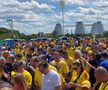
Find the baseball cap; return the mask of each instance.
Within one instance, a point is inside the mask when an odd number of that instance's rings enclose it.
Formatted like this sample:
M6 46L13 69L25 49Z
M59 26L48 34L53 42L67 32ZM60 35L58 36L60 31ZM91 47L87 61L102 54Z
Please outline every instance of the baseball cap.
M82 89L83 87L90 88L91 87L91 83L87 80L84 80L82 83Z

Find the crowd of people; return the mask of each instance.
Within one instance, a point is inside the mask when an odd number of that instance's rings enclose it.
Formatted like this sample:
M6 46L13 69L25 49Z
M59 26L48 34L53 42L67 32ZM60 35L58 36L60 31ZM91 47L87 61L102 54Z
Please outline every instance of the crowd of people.
M67 40L58 40L54 39L48 40L32 41L24 42L26 41L20 42L16 42L14 43L14 47L10 47L4 46L0 47L0 90L108 90L108 39L104 38L102 38L94 40L92 38L88 38L76 39L71 37Z

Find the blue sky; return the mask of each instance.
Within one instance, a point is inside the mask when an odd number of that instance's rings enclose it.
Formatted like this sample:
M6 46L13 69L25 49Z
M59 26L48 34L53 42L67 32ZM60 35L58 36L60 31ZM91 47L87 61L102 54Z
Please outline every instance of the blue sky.
M0 0L0 27L5 27L9 28L9 23L5 20L12 19L13 19L14 23L13 22L14 28L14 29L18 30L22 33L29 34L37 33L41 31L45 32L43 33L48 33L53 31L56 24L57 23L61 22L61 15L60 0ZM83 21L85 25L86 24L90 24L94 23L98 21L102 21L104 25L105 30L107 30L108 28L108 10L107 12L108 6L108 0L65 0L64 14L65 20L65 25L76 25L74 24L78 21ZM71 28L72 27L69 27L65 28L65 31L69 30L69 32L72 30L74 32L75 27ZM91 25L90 27L86 27L86 28L88 31L89 32L91 28Z

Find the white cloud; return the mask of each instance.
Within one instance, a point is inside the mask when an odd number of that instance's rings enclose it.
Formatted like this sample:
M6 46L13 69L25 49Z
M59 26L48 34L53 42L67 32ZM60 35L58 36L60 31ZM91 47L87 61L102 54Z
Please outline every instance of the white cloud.
M89 14L93 14L102 13L102 11L94 9L95 8L84 8L80 7L78 8L81 13Z
M76 18L80 18L84 16L84 13L81 13L75 12L72 10L71 10L65 13L65 19Z
M108 6L108 0L93 0L95 1L91 2L94 6Z
M14 19L14 28L18 30L27 34L36 33L40 32L38 31L50 32L54 30L55 24L62 21L61 19L62 19L61 13L58 13L61 11L55 11L55 12L52 10L58 10L58 6L55 4L60 5L58 4L60 0L49 0L50 2L53 1L53 3L47 3L43 2L41 3L36 0L31 0L30 2L26 0L24 1L26 2L20 2L17 0L0 0L0 18L6 18L4 19L0 19L0 26L7 26L8 28L8 25L6 21L6 19L10 19L10 18ZM97 21L98 20L102 20L106 26L108 22L108 15L107 8L101 9L99 9L100 5L107 5L108 1L106 0L103 2L100 0L65 0L66 4L65 18L65 24L68 25L74 24L75 26L75 22L79 20L82 21L84 21L86 23L93 23ZM75 6L75 5L78 7L74 8L72 6L72 5ZM66 8L68 7L69 5L69 8Z
M87 0L64 0L65 2L65 4L70 5L85 5L87 2ZM53 2L60 2L60 0L50 0Z
M8 19L14 19L14 27L15 29L20 31L21 32L27 33L29 28L29 34L34 33L34 32L37 33L42 30L45 31L46 27L48 32L49 31L52 30L54 24L50 25L54 18L54 22L55 21L57 17L58 16L54 15L50 17L40 11L43 10L49 13L52 11L52 7L53 9L56 7L47 4L45 3L40 3L36 1L32 0L31 2L26 1L24 2L20 2L16 0L0 0L0 9L1 7L0 14L0 23L5 23L5 25L0 25L3 26L7 26L8 28L8 25L6 21ZM37 13L32 10L35 8L38 10L40 10L39 12L41 13ZM48 19L51 18L50 20ZM48 29L49 27L49 30Z
M85 5L86 4L86 0L65 0L66 4L67 4L74 5L72 4L79 5Z
M51 10L51 8L45 3L39 4L37 1L31 0L31 2L27 1L23 2L20 2L16 0L1 0L0 3L5 6L10 7L14 7L12 6L17 7L21 9L31 9L35 8L38 9Z

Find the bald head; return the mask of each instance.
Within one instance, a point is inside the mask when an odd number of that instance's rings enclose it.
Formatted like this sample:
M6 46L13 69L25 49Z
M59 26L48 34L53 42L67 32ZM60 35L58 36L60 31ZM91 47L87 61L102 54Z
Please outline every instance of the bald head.
M104 68L100 66L101 67L97 67L95 71L95 74L101 74L99 75L107 74L108 74L108 73L105 68Z
M95 71L95 76L97 81L100 82L104 82L108 80L108 73L106 69L100 66L101 67L97 67Z

